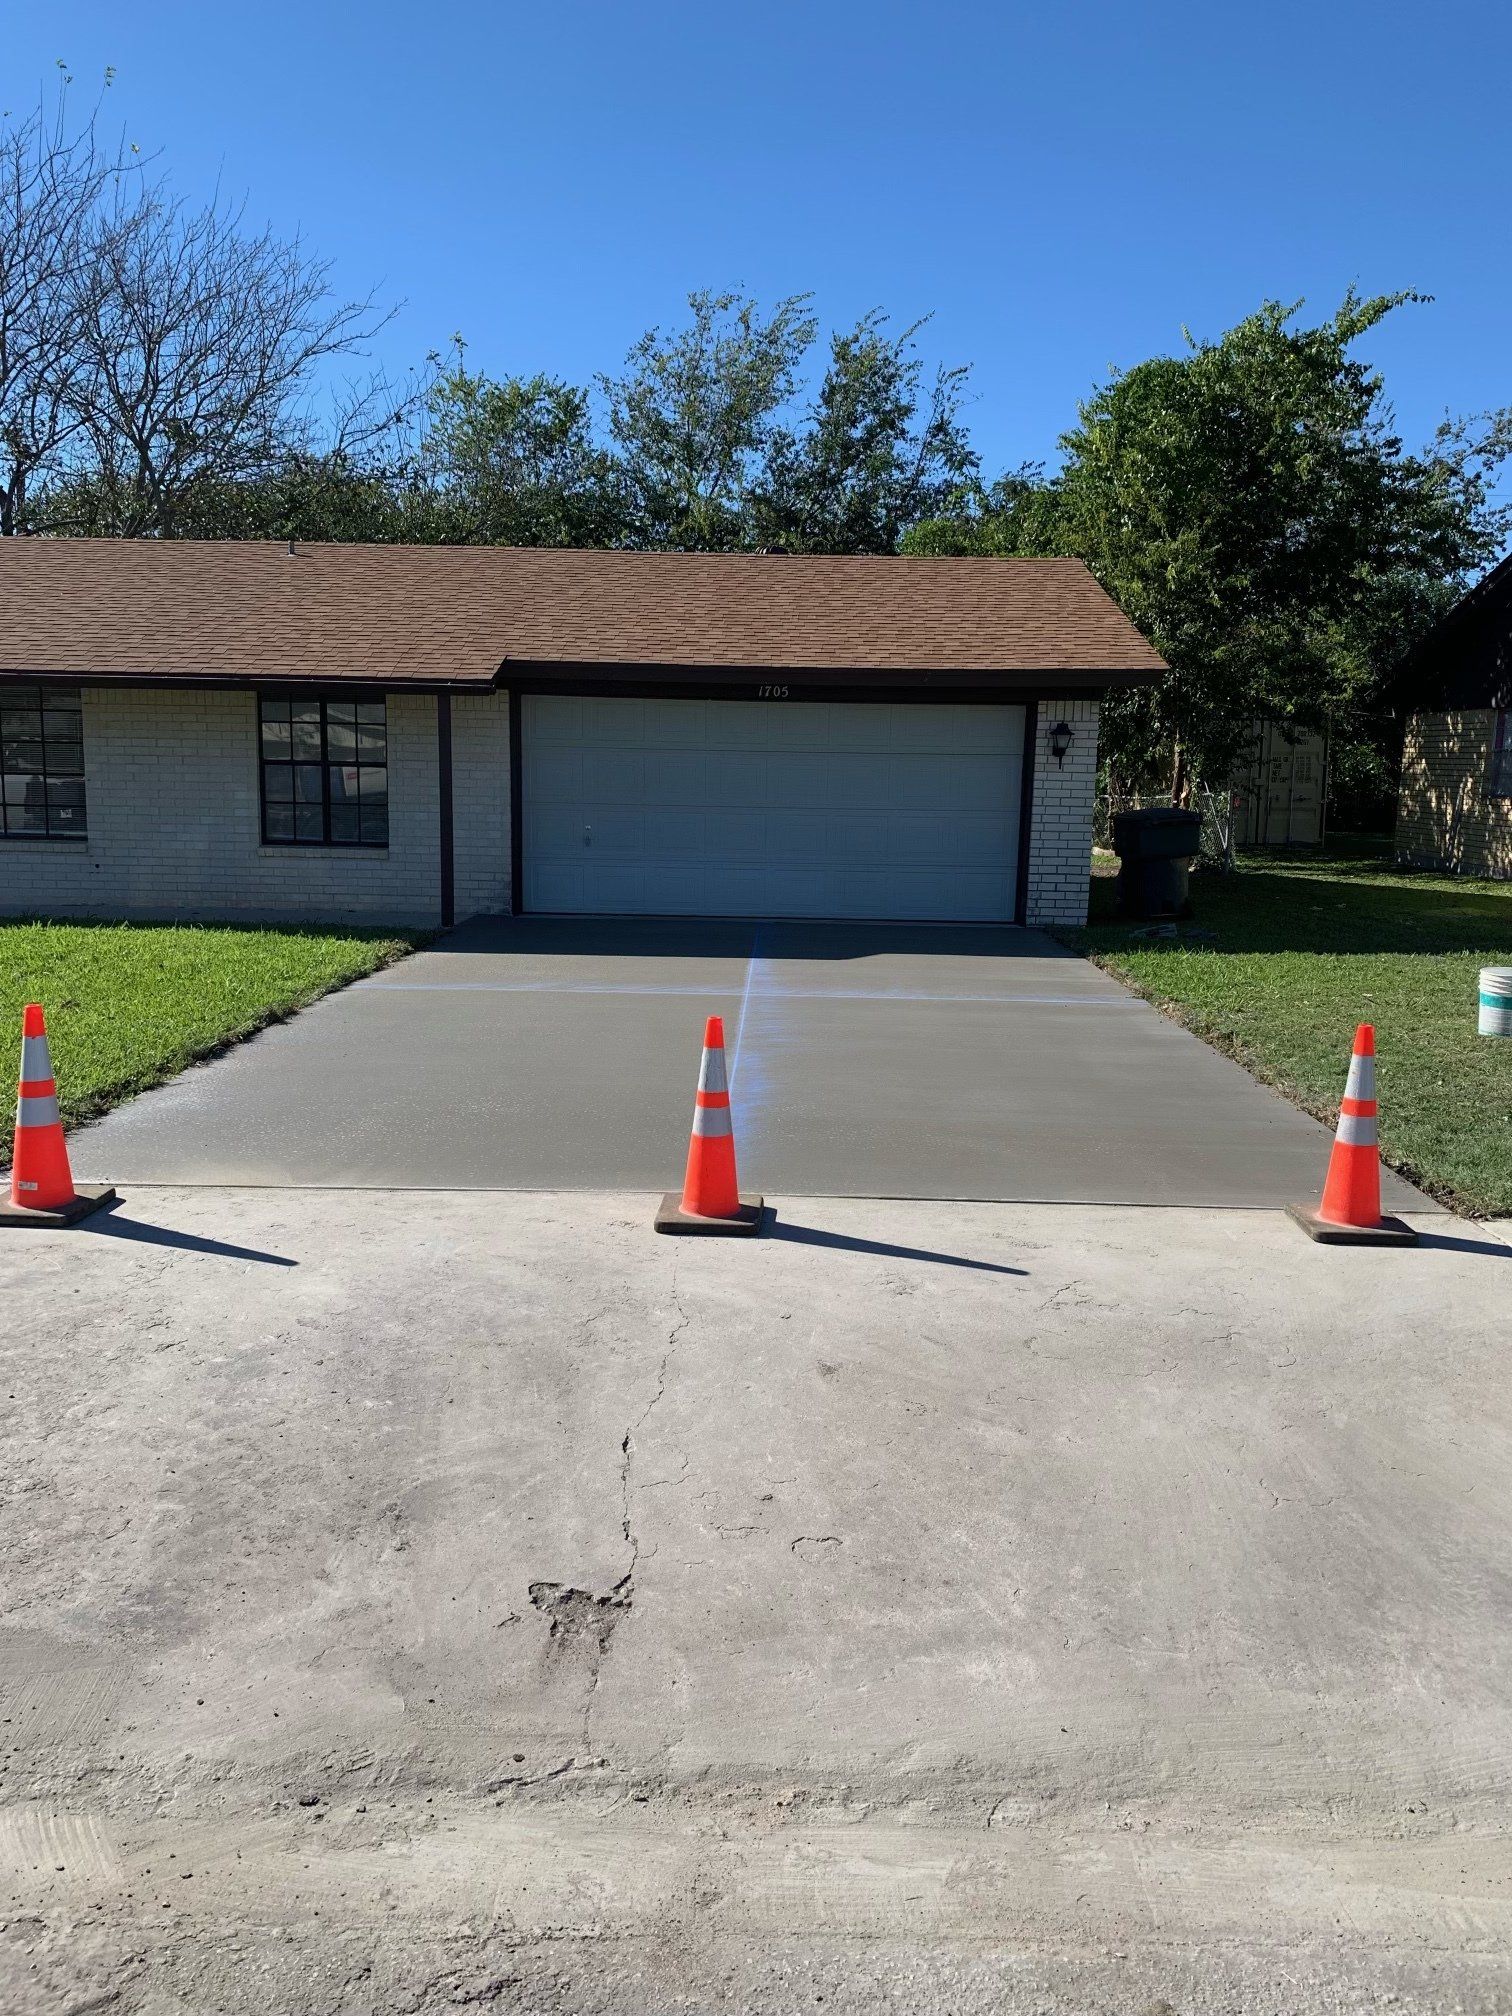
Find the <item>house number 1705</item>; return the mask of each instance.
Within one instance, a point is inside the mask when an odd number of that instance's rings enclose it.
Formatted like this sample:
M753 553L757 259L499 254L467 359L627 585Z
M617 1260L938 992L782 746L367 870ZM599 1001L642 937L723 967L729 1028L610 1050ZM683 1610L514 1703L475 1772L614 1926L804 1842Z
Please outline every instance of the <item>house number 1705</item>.
M768 699L781 700L789 697L789 687L785 685L764 685L759 688L758 697L762 699Z

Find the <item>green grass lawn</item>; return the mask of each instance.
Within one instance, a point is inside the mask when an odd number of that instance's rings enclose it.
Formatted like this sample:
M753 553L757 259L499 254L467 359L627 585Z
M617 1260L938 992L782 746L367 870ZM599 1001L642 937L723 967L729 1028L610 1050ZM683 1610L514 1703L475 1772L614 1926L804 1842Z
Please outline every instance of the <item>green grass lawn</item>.
M346 930L0 922L0 1056L13 1073L19 1052L22 1007L33 1000L44 1005L65 1123L78 1123L177 1073L191 1063L412 950L419 935ZM0 1161L9 1160L14 1099L0 1094Z
M1113 919L1112 863L1099 862L1090 928L1062 937L1304 1108L1332 1124L1341 1098L1354 1026L1364 1019L1377 1025L1383 1156L1418 1185L1461 1211L1483 1215L1512 1213L1512 1040L1477 1037L1477 974L1483 964L1512 965L1512 890L1507 883L1461 880L1398 870L1381 851L1340 848L1322 856L1248 855L1233 875L1193 874L1193 916L1176 940L1142 940Z

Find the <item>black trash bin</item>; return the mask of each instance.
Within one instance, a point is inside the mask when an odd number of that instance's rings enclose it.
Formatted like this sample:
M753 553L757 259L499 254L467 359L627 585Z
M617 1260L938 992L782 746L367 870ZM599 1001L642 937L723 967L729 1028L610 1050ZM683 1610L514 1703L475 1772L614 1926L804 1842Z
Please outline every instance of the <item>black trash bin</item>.
M1169 918L1184 914L1188 905L1189 861L1200 852L1202 814L1173 807L1155 807L1116 814L1113 823L1113 845L1121 863L1118 881L1120 911L1124 916L1143 919Z

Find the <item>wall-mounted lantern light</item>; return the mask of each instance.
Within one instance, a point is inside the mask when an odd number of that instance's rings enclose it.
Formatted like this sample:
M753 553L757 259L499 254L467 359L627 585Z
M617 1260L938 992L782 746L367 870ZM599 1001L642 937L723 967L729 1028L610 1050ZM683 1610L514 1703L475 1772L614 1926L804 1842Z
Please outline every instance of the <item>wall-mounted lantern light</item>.
M1074 739L1072 727L1064 720L1056 722L1049 732L1049 744L1058 766L1063 767L1065 759Z

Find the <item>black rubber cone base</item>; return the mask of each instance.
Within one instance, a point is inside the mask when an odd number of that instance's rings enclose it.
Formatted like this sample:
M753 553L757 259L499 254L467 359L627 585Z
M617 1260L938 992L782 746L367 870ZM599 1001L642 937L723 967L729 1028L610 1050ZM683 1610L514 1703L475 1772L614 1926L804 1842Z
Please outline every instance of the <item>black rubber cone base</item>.
M0 1227L9 1226L55 1229L72 1226L116 1199L116 1190L110 1186L84 1185L77 1187L74 1197L65 1205L47 1209L33 1209L14 1205L7 1196L0 1200Z
M764 1211L764 1198L760 1195L739 1192L739 1210L737 1216L730 1218L706 1217L683 1212L680 1193L666 1193L655 1216L654 1228L657 1233L688 1235L750 1237L759 1233Z
M1400 1247L1418 1244L1418 1232L1396 1217L1384 1217L1373 1227L1359 1227L1340 1224L1322 1219L1313 1205L1291 1204L1286 1207L1288 1216L1316 1242L1325 1244Z

